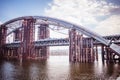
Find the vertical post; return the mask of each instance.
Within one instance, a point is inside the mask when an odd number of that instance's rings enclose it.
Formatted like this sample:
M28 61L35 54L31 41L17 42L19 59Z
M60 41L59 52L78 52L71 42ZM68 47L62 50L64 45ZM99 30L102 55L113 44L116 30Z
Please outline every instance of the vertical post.
M77 45L77 43L76 30L75 29L71 29L69 32L70 45L69 46L70 51L69 56L69 60L72 61L76 61L77 57L76 55L77 55L76 49Z
M84 39L86 40L85 49L86 47L85 51L86 49L86 56L85 59L86 57L86 62L92 62L92 58L91 49L91 39L89 38Z
M110 63L113 63L113 54L111 49L109 47L109 59Z
M24 27L22 27L20 31L19 29L20 33L19 31L19 36L21 43L19 48L18 49L18 56L20 61L22 61L23 47L24 49L23 45L24 41L23 43L24 35ZM23 21L23 23L24 23L24 22Z
M83 35L81 33L80 42L80 62L82 62L82 58L83 50Z
M38 40L43 39L49 38L50 34L49 36L49 28L48 30L49 25L47 24L41 24L38 28ZM39 47L39 54L41 54L41 57L45 59L47 59L49 56L49 47L47 46L43 46Z
M90 44L92 57L92 62L96 61L95 60L95 56L93 43L93 38L90 39Z
M6 44L6 40L7 28L7 27L2 25L0 27L0 58L3 58L4 56L5 49L4 46L5 42Z
M106 61L108 64L109 60L109 48L106 46L105 50L106 48Z
M82 36L83 35L79 34L77 36L77 54L78 52L77 56L79 63L81 60L81 50L82 52L81 47L82 49L81 44Z
M70 29L69 32L69 60L71 63L72 60L72 56L71 58L72 54L72 34L71 36L72 31Z
M120 55L118 59L118 60L120 64Z
M85 59L84 57L85 51L85 49L86 45L85 47L86 42L84 37L83 39L83 43L82 47L83 45L82 50L82 56L81 54L82 58L82 60L81 58L82 62L86 61L83 59Z
M13 40L14 39L13 41L18 41L22 42L22 41L21 37L22 39L21 34L21 30L19 29L18 29L13 32L14 34ZM19 58L17 59L20 59L21 51L21 46L18 48L13 48L15 49L14 52L15 55L12 56L17 57ZM21 44L20 43L20 45L21 45Z
M23 48L23 52L22 55L23 59L27 59L30 58L31 53L32 51L33 46L34 48L33 40L34 42L34 38L35 36L33 32L35 28L34 29L35 25L34 22L35 24L35 20L31 18L32 19L24 19L23 24L22 26L24 30L23 39L23 46L22 44Z
M104 55L105 53L104 49L104 45L102 45L101 48L102 60L103 64L104 62Z
M81 60L81 40L82 38L81 37L83 36L78 33L77 34L77 41L76 45L77 43L76 49L76 53L77 61L80 62Z
M85 39L85 49L84 58L84 62L85 62L89 61L87 60L88 58L87 59L88 53L88 41L89 40Z
M79 34L77 32L76 39L76 60L78 63L79 59Z
M96 59L98 62L98 49L96 44L95 49Z
M18 29L14 31L14 41L20 41L20 30Z

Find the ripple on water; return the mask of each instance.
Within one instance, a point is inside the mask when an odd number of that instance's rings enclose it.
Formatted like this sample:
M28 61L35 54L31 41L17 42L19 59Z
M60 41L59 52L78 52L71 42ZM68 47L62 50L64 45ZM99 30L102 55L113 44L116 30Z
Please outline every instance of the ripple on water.
M29 61L21 63L17 61L4 61L0 62L0 80L119 80L120 78L120 65L118 64L104 64L104 65L100 63L69 63L68 58L69 57L63 56L52 56L46 61Z

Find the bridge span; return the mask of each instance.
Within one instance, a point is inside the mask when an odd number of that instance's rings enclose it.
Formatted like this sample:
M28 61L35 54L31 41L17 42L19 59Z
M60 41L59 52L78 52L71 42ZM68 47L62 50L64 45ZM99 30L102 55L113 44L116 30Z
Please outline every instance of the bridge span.
M98 54L97 47L98 44L101 45L102 53L102 59L103 61L106 60L110 62L114 60L116 54L119 58L120 56L120 52L119 39L120 39L119 35L113 36L103 37L100 35L81 26L61 20L53 18L40 16L24 16L26 17L22 17L16 18L4 23L5 24L0 25L0 52L1 52L0 56L3 57L15 56L24 59L43 58L47 59L47 58L49 55L49 46L56 46L69 45L69 59L70 61L89 62L93 62L95 61L95 57L98 58L97 55ZM53 25L58 27L59 28L63 27L69 30L69 38L65 39L48 39L49 37L50 32L49 29L50 25ZM14 42L16 43L6 43L7 36L11 35L9 34L13 34L14 36ZM39 28L38 29L38 35L37 35L39 40L37 41L35 41L35 27ZM82 35L85 35L89 37L90 38L86 38ZM120 61L120 58L117 59ZM16 42L17 41L19 42Z
M70 41L69 38L59 38L61 39L55 38L49 38L45 39L41 39L37 41L35 41L32 43L36 46L34 47L47 46L69 46ZM110 41L115 44L118 44L119 46L120 42L120 35L111 35L109 36L103 36L104 39L105 37L105 39ZM16 41L11 43L6 43L5 47L6 46L8 48L12 47L13 48L20 47L21 42L20 41ZM93 44L99 46L100 45L101 47L102 43L94 39L93 42ZM87 39L89 39L89 37L84 38ZM91 39L92 39L92 38L91 37Z

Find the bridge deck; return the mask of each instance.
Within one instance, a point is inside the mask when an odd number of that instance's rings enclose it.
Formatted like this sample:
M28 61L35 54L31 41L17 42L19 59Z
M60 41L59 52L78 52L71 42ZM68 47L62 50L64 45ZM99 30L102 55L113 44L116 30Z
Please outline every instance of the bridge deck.
M60 39L55 38L51 39L43 39L33 42L35 45L35 47L44 46L68 46L69 44L69 39L67 38L62 38ZM102 37L110 41L112 40L112 42L110 43L120 44L120 35L113 35L109 36L104 36ZM21 42L20 41L16 41L16 42L6 44L6 47L19 47ZM102 43L100 41L94 40L93 44L96 45L101 45ZM88 39L90 38L85 38Z

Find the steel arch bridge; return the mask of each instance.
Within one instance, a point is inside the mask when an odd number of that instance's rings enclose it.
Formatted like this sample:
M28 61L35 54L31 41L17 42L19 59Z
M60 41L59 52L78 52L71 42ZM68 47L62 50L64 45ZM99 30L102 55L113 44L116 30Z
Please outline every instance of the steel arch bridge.
M19 17L11 20L4 23L0 26L0 49L2 53L1 56L17 53L18 57L22 57L24 59L28 58L31 56L41 56L44 58L46 58L47 57L49 52L48 51L49 48L48 47L49 45L40 46L36 47L34 43L35 37L35 27L38 26L38 36L39 40L41 40L45 41L46 38L49 38L49 28L48 30L49 25L53 25L58 27L59 28L63 27L69 30L69 39L68 37L69 43L69 47L70 51L69 55L70 57L70 61L85 61L89 61L89 56L91 56L90 59L91 61L93 58L94 52L93 50L94 46L93 41L95 40L99 41L102 45L103 53L106 51L108 51L110 48L116 55L120 56L120 47L119 45L114 43L110 40L106 39L100 35L83 27L84 26L74 24L69 22L58 19L53 18L49 17L37 16L25 16L23 17ZM6 40L7 36L8 36L13 33L14 33L14 39L15 41L19 41L19 47L14 47L16 48L10 47L12 48L6 46ZM87 36L91 38L84 38L82 34L86 35ZM50 40L51 39L48 39L48 43ZM36 44L38 43L36 42L35 42ZM60 45L65 45L63 44L62 44ZM34 53L36 54L31 54ZM42 55L37 55L40 54ZM107 49L108 47L109 49ZM6 53L8 54L5 54ZM85 60L84 59L85 57Z

